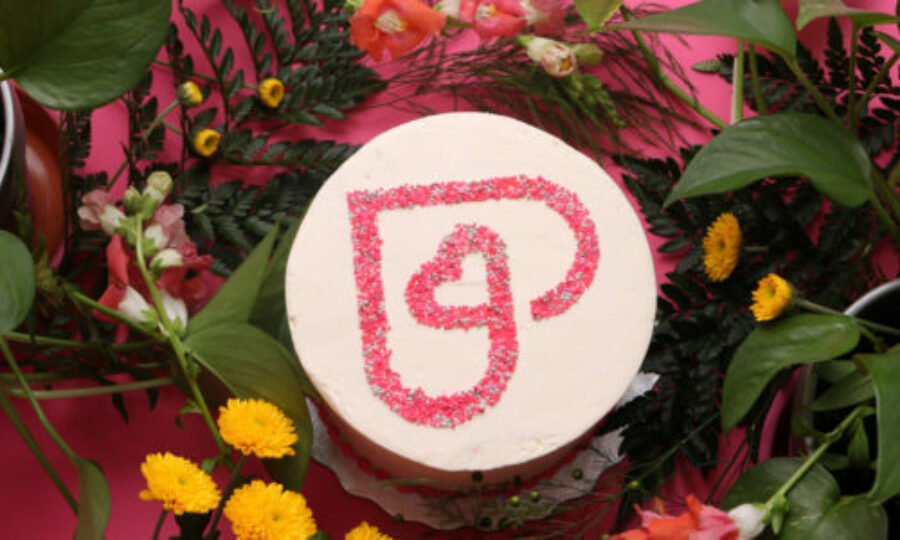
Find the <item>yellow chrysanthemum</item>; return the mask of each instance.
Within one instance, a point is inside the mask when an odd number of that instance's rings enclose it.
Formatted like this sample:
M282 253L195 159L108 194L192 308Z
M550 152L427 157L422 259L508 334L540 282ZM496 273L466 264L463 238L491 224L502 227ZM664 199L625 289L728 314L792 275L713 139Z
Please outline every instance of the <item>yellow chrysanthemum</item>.
M759 281L757 289L752 294L753 302L751 309L757 321L767 321L772 320L780 316L786 308L790 305L793 298L793 290L788 282L776 274L771 273Z
M293 446L298 440L293 423L280 409L268 402L256 399L243 400L239 399L229 399L225 407L220 407L218 426L222 437L226 442L246 455L253 454L261 458L280 458L286 455L294 455Z
M192 142L193 148L198 154L204 157L208 157L214 154L217 150L221 136L216 130L209 128L205 128L194 135Z
M186 81L179 86L177 92L177 97L184 107L192 107L197 106L203 103L204 97L198 85L191 81Z
M392 537L381 532L377 527L370 525L364 521L345 535L345 540L393 540Z
M141 499L147 501L155 500L162 502L165 509L173 511L177 515L188 513L204 514L214 509L219 505L220 494L216 484L210 476L189 460L166 452L165 454L155 453L147 456L141 466L141 471L147 482L147 488L138 494Z
M707 229L703 242L703 260L706 274L711 281L718 282L723 281L729 277L736 267L738 260L742 243L742 235L737 217L730 213L722 213Z
M283 100L285 93L285 88L282 82L275 78L267 78L258 84L257 93L259 98L263 105L269 108L277 108Z
M311 511L307 506L305 499L301 494L287 490L277 483L267 484L260 480L255 480L235 491L224 507L224 515L232 522L232 531L238 540L306 540L318 531Z

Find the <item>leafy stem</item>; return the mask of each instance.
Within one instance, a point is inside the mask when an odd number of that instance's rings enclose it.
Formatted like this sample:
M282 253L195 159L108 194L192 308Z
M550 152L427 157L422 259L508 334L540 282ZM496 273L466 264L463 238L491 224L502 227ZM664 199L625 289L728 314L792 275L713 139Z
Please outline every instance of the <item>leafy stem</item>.
M158 127L167 115L180 104L177 98L159 113L144 132L139 140L138 144L130 148L126 154L126 158L120 165L110 180L109 184L113 185L124 170L139 147L145 143L150 136Z
M33 345L64 347L74 349L95 349L99 347L95 343L57 338L49 336L32 335L16 332L8 332L4 337L9 341ZM153 341L140 341L142 342L120 343L114 343L109 346L115 350L126 350L141 349L153 344Z
M768 114L767 103L766 105L765 97L762 92L760 81L757 55L753 44L749 44L748 49L749 63L751 75L752 86L757 107L758 113L762 115Z
M837 115L832 107L818 89L809 79L797 62L795 58L783 55L782 59L798 80L810 94L816 104L825 114L828 118L843 126L841 119Z
M152 536L152 540L157 540L159 537L160 532L161 534L162 527L168 514L168 510L164 509L160 513L159 517L157 519L153 532Z
M855 113L858 116L867 105L878 84L882 82L896 62L900 59L900 53L896 53L891 56L889 60L884 63L866 88L858 104Z
M161 342L165 340L162 336L113 309L103 305L73 288L66 288L66 291L73 300L88 307L96 310L118 321L123 323L145 335L153 338L157 341Z
M812 312L830 315L834 315L849 316L838 311L821 305L802 298L798 298L794 300L797 305ZM853 318L860 324L863 329L867 328L873 330L895 336L900 336L900 329L895 328L877 323L854 316Z
M59 399L87 397L155 388L166 386L173 384L173 379L169 377L160 377L143 381L111 385L58 390L30 390L30 393L37 399ZM9 389L10 395L18 397L27 397L28 391L21 388L13 388Z
M215 441L222 457L227 457L227 450L196 380L196 371L193 365L189 365L184 346L164 306L161 295L146 265L143 252L143 224L141 219L136 219L136 263L149 291L158 315L165 336L171 345L177 359L180 368L185 377L194 399L198 405L205 422Z

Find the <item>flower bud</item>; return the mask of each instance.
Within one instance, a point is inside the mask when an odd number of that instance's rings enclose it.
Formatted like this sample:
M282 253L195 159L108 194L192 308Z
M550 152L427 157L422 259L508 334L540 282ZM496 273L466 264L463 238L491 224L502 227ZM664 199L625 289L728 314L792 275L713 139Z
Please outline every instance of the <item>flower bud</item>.
M764 506L759 504L745 503L734 508L728 512L728 516L731 518L739 530L740 534L740 540L748 540L759 536L765 528L768 521L768 516Z
M169 240L162 226L158 224L153 224L144 231L143 240L143 247L146 256L150 256L161 250L167 246Z
M218 149L219 142L222 135L215 130L210 128L205 128L194 135L192 139L192 146L196 153L203 157L211 157Z
M137 290L129 286L126 289L124 297L117 307L117 311L121 312L122 314L139 322L151 323L155 323L157 319L156 313Z
M154 256L153 257L150 262L150 268L153 272L158 273L168 268L181 266L185 263L183 257L176 249L168 248L161 251Z
M142 198L140 193L134 186L130 186L124 193L122 201L126 211L129 215L137 213L141 210L142 202Z
M203 103L204 97L199 87L192 81L186 81L179 86L177 90L177 98L184 107L194 107Z
M161 301L167 317L171 323L173 331L179 336L183 336L187 327L188 317L188 312L185 302L181 299L172 296L164 289L160 291Z
M150 197L158 202L162 202L172 190L173 182L171 175L165 171L155 171L148 176L143 194L146 197Z
M440 0L434 7L435 10L445 14L449 17L455 19L459 19L460 13L461 0Z
M355 13L360 10L365 0L345 0L344 9L347 13L351 15Z
M102 230L111 236L117 233L117 231L121 226L126 218L125 214L115 206L110 204L103 207L99 219Z
M546 73L557 78L565 77L574 72L577 66L577 62L574 49L566 44L551 39L530 35L522 35L516 39L525 49L526 53L532 61L540 64Z
M576 44L573 48L577 61L579 65L592 66L599 64L603 57L603 52L598 46L592 43L582 43L580 44Z
M285 90L283 83L279 80L275 78L267 78L259 83L257 90L258 97L264 106L274 109L278 107L284 98Z

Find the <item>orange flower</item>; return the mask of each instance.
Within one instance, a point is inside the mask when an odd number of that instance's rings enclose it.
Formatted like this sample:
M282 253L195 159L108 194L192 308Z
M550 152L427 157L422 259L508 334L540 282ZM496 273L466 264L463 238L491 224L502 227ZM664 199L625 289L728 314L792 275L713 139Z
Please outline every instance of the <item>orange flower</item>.
M365 0L361 8L350 18L351 38L356 46L367 51L376 60L381 61L384 47L388 49L394 60L414 49L418 44L430 34L438 34L446 22L446 15L434 10L420 0Z
M700 503L693 495L688 495L686 501L688 507L687 511L677 516L666 515L661 507L659 513L638 509L641 519L641 527L612 536L611 540L684 540L695 537L710 540L739 540L740 532L736 524L728 514L717 508Z

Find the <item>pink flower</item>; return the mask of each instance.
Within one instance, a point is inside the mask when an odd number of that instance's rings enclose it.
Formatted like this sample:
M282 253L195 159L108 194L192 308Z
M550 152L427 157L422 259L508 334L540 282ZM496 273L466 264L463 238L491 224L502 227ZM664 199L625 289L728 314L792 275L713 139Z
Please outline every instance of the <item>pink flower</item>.
M668 515L660 505L659 512L637 509L641 519L641 526L637 528L612 536L611 540L739 540L740 532L736 524L728 514L715 507L701 504L693 495L688 495L686 499L688 510L677 516Z
M500 36L510 38L514 37L524 29L527 24L525 17L526 12L518 0L461 0L459 12L460 20L471 24L482 40Z
M81 227L87 231L103 229L108 234L112 235L125 217L123 213L115 206L115 199L107 191L100 189L94 189L82 197L82 206L78 208L77 213L80 219Z
M209 255L197 255L196 245L189 241L176 248L182 259L182 265L165 268L156 284L171 294L192 304L205 298L208 293L208 287L202 276L196 276L187 280L188 270L199 271L207 269L213 263L213 258Z
M132 280L129 274L138 271L131 262L133 256L125 246L121 236L115 234L107 246L106 251L108 270L108 284L107 288L99 300L100 304L111 309L125 313L131 316L135 310L128 309L133 306L139 314L141 310L137 304L135 296L140 297L143 301L143 294L138 290L130 286ZM112 318L99 312L95 312L97 318L109 322L116 322ZM136 275L135 285L141 285L142 281Z
M563 33L565 26L565 13L560 0L521 0L521 6L525 13L525 18L528 25L532 26L537 34L548 36L558 36Z
M160 205L153 214L152 224L161 226L164 234L168 241L164 247L178 248L183 244L189 241L183 218L184 214L184 207L180 204L171 204L169 205Z

